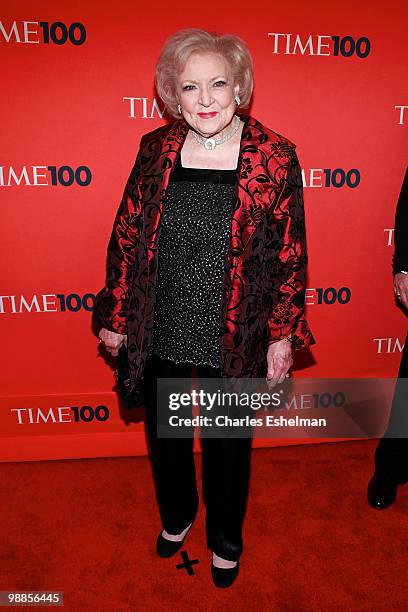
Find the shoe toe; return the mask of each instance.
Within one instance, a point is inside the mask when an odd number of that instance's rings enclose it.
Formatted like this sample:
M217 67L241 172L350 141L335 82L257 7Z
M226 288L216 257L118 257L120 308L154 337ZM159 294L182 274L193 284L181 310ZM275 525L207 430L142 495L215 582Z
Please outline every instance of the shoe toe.
M218 587L222 588L226 588L232 585L236 578L239 572L239 559L236 565L232 568L219 568L215 566L211 562L211 571L214 584Z
M174 555L181 547L183 545L184 539L180 541L171 541L163 537L161 532L158 536L156 544L156 550L158 555L163 558L168 558Z
M374 475L370 481L368 487L367 495L369 503L372 507L379 510L388 508L396 499L397 485L396 483L388 479L382 477L378 475Z

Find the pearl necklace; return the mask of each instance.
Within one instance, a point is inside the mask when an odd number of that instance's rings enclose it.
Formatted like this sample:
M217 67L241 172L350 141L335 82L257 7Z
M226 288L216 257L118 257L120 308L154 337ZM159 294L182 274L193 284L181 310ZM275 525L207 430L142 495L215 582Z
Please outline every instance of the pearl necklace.
M221 144L231 139L238 130L241 122L239 117L236 115L234 115L234 125L227 134L222 137L217 139L213 137L205 138L192 130L191 132L194 138L207 150L214 150L216 146Z

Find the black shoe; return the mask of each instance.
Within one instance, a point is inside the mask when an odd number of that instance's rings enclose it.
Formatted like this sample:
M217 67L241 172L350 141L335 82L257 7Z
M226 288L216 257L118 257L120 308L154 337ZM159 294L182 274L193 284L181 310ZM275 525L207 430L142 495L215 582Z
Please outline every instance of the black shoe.
M211 564L211 569L212 577L214 584L218 587L225 588L231 586L235 580L239 572L239 561L238 559L235 566L231 568L221 568L214 566L213 561Z
M367 492L369 504L376 509L384 509L392 505L396 498L396 495L398 484L390 478L374 473L374 474L369 483Z
M186 537L190 530L191 525L184 537L181 541L173 541L166 538L162 535L163 530L158 536L156 544L156 550L158 555L163 558L170 558L180 549L183 544Z

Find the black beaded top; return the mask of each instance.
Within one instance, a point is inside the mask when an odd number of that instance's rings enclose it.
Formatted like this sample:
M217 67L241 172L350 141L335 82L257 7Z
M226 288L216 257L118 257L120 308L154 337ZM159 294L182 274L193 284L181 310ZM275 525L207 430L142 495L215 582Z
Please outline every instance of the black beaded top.
M220 367L220 346L219 339L222 320L222 304L225 261L229 246L231 223L235 193L236 169L226 170L182 167L179 155L171 175L164 204L158 240L158 262L152 347L150 352L177 363L186 362Z

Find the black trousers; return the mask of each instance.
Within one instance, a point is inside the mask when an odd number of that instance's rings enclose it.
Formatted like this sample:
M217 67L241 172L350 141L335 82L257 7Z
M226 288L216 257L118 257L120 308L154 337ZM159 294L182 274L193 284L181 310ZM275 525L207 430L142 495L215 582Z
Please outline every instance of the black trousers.
M157 408L156 385L158 377L177 378L190 378L193 366L196 368L198 379L205 378L221 377L220 370L208 365L195 365L184 363L176 363L162 359L152 353L147 361L144 374L146 427L157 497L163 528L171 534L178 534L194 520L198 509L199 498L196 479L196 473L193 449L194 438L162 438L157 436ZM202 455L202 488L206 511L205 519L207 547L223 558L233 561L237 561L243 550L242 529L247 502L249 482L252 438L209 438L201 437Z
M389 423L386 432L379 442L375 452L375 472L388 477L397 483L402 484L408 481L408 438L404 437L398 437L398 432L401 431L401 423L403 427L403 431L408 431L408 408L407 404L405 381L404 386L397 380L394 393ZM408 378L408 334L407 336L403 351L398 375L398 379L404 379Z

